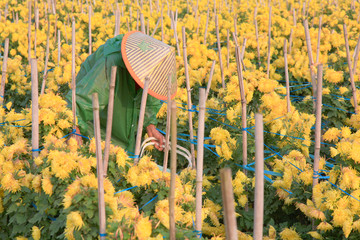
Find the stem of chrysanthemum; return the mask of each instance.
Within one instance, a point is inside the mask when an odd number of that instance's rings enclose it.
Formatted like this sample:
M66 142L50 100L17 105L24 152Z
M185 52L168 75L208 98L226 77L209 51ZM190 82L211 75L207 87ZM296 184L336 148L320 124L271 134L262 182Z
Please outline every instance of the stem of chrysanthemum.
M176 167L177 155L176 151L177 141L177 129L176 108L176 102L174 101L172 102L171 103L171 144L172 142L171 149L171 160L170 164L171 172L170 186L169 203L169 212L170 240L175 240L176 238L175 233L176 229L175 224L175 196L176 174Z
M206 92L205 88L200 88L199 93L200 94L199 101L199 109L198 122L197 145L197 155L196 178L196 216L195 229L197 232L201 232L202 226L202 219L201 215L202 207L202 190L203 172L203 168L204 146L204 138L205 116L205 110L206 100L205 98Z
M254 231L253 235L255 240L261 240L263 236L263 225L264 203L264 157L263 124L263 117L261 113L256 113L255 116L255 191L254 214Z
M224 216L226 235L226 239L232 240L236 240L238 239L237 230L237 225L235 213L234 198L232 182L232 178L231 169L229 168L225 168L220 170L221 187L222 193Z
M189 75L187 58L186 43L185 26L183 26L182 29L183 49L183 55L185 72L186 86L187 91L188 109L189 126L190 138L191 142L194 138L193 129L192 112L190 111L192 108L191 92L190 85L190 80ZM196 167L195 154L195 150L194 145L195 144L191 143L190 147L192 159L192 165L194 169Z
M110 148L110 144L112 128L113 117L114 97L114 93L116 76L117 66L112 66L111 71L111 79L109 89L109 100L107 117L106 132L105 142L104 157L103 161L104 163L104 169L103 174L105 178L107 174L108 163Z

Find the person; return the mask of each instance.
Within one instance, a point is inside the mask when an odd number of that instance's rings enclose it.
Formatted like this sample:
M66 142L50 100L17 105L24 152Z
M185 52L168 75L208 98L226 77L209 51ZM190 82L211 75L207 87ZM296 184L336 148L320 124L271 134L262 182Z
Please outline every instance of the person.
M109 94L109 86L112 66L117 66L114 100L113 120L112 131L112 143L120 146L129 152L133 152L135 147L135 140L145 76L150 77L150 85L146 105L144 123L148 136L156 139L155 147L161 152L165 143L164 137L156 128L157 122L156 115L162 104L160 100L167 99L168 76L171 75L172 91L172 98L176 92L176 77L175 54L173 48L151 37L136 31L125 34L121 34L108 40L105 44L101 46L81 64L81 68L76 77L76 113L78 121L78 125L76 128L76 133L89 136L94 136L93 123L92 94L97 91L99 100L99 110L101 130L101 135L105 137L107 117L107 110ZM66 96L66 100L71 104L71 90ZM81 137L76 136L78 141L81 141Z

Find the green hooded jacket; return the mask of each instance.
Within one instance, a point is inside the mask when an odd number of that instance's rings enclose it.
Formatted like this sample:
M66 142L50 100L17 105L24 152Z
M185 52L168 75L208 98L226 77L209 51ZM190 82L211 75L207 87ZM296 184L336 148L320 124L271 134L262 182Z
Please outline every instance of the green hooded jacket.
M122 58L121 49L121 43L124 35L122 34L108 40L103 46L101 46L81 64L81 68L76 77L76 112L78 120L78 124L81 134L87 136L94 136L93 123L92 94L97 91L99 99L101 134L103 138L105 138L108 104L110 79L112 66L117 66L116 82L115 87L114 105L112 131L112 143L120 146L133 153L135 145L135 139L142 95L142 89L135 90L135 82L126 68ZM148 95L144 123L144 128L151 124L157 125L156 115L162 104L158 99ZM71 107L71 90L65 97Z

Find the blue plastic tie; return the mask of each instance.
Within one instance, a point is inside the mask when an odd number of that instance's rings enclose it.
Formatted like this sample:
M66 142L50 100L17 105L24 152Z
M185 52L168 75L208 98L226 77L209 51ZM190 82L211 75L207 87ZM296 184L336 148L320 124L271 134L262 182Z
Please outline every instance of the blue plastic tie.
M139 155L135 155L133 156L129 156L130 159L135 159L141 157Z
M342 111L353 114L355 114L355 112L348 111L340 108L325 104L321 104L324 106L336 109Z
M130 187L119 191L114 193L114 195L115 195L122 192L130 190L139 186L132 186L134 187Z
M142 206L139 210L139 211L149 204L150 203L155 200L158 196L157 194L155 197L154 197L149 201Z
M105 233L100 233L99 236L102 237L106 237L108 235Z

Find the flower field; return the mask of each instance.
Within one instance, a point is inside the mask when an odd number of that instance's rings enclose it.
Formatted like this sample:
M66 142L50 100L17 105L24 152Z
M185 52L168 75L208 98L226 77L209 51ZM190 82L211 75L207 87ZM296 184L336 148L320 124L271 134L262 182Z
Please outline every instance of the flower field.
M79 71L82 62L108 39L132 30L142 30L176 49L177 80L178 86L176 97L178 144L188 149L197 141L189 136L189 110L192 114L195 135L197 136L199 108L199 89L206 86L211 78L210 89L206 103L202 206L202 230L195 232L196 169L187 168L188 161L178 155L175 198L176 239L225 239L226 233L219 171L224 167L231 168L238 234L239 239L253 239L254 221L255 161L255 113L262 112L264 123L264 239L360 239L360 117L358 113L360 100L360 67L357 63L360 46L360 4L354 0L316 1L275 1L197 0L166 1L162 0L92 0L30 1L0 0L0 61L5 90L1 99L3 106L0 111L0 239L99 239L98 181L96 171L96 145L94 137L84 138L81 146L73 137L73 113L65 98L71 86L72 74L72 19L75 19L75 73ZM169 204L170 172L162 172L164 153L148 148L138 164L134 165L134 154L111 144L108 172L104 181L107 239L169 239ZM35 150L32 146L31 58L36 58L39 82L39 116L40 148ZM157 115L158 129L166 132L167 105L165 101ZM315 108L318 92L322 93L322 109L317 119ZM186 80L191 88L192 106L188 107ZM6 42L5 38L9 40L7 66L4 65ZM315 123L319 123L320 144L315 138ZM188 80L184 60L184 49L187 54ZM185 26L186 48L184 44L182 31ZM321 89L315 85L323 78ZM140 12L145 20L141 25ZM314 167L317 158L318 166Z

